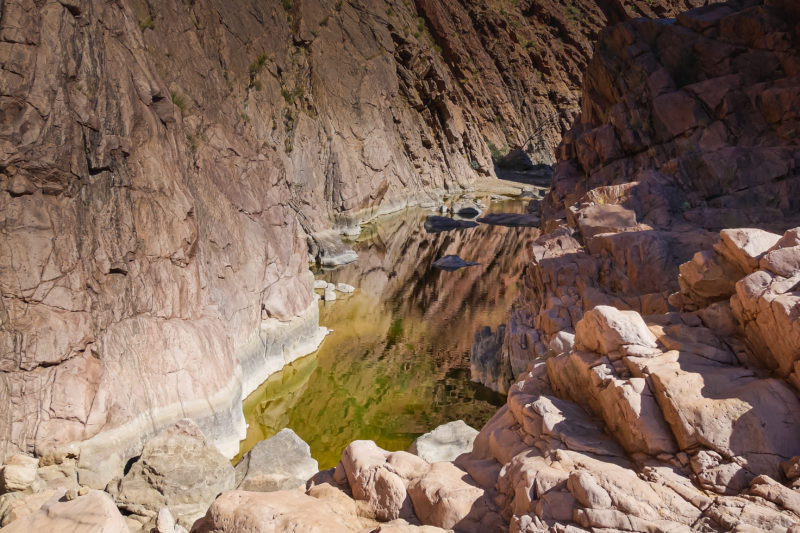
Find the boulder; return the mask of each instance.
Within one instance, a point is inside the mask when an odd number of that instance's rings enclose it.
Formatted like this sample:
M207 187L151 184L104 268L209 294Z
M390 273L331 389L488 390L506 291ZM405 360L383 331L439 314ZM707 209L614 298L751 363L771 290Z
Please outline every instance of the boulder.
M331 533L350 533L361 530L365 525L358 517L331 503L309 496L298 490L266 493L237 491L225 492L213 502L204 517L197 521L191 529L191 533L274 533L278 532Z
M163 507L168 507L179 523L187 527L204 514L213 500L223 491L233 489L235 485L235 475L233 466L213 445L209 444L200 429L191 420L185 419L164 430L146 443L141 455L124 477L109 484L108 491L114 497L118 506L132 514L148 518L154 518Z
M319 471L317 460L312 459L309 446L292 430L288 428L284 428L274 436L258 443L252 450L246 453L236 467L237 478L241 476L241 480L236 488L240 490L260 492L268 492L294 489L305 486L307 480Z
M583 237L587 241L596 235L604 233L616 233L626 229L636 227L637 223L635 212L620 205L616 204L596 204L579 211L576 217L577 225Z
M622 311L610 306L600 305L586 312L583 317L575 326L576 333L575 338L576 346L614 357L622 355L653 355L659 353L655 335L649 329L639 313L632 311Z
M39 460L31 457L19 454L15 454L8 458L5 465L0 468L0 493L19 491L23 491L29 488L36 479Z
M60 501L63 493L55 494L37 510L12 522L2 529L3 533L58 532L83 533L129 533L129 528L125 520L109 495L101 491L91 489L87 494L67 501Z
M426 217L424 225L425 230L429 233L437 233L447 231L476 227L478 224L472 221L458 220L452 218L433 215Z
M19 492L6 493L0 497L0 527L3 527L14 521L29 515L39 510L44 504L52 499L59 500L64 496L66 491L63 489L51 489L31 494L27 494Z
M479 263L465 261L456 255L447 255L433 262L432 266L445 271L454 271L466 267L479 265Z
M324 290L323 299L325 301L334 301L337 299L336 292L332 289L326 287Z
M438 426L432 431L417 438L409 448L409 452L416 455L430 463L445 461L453 461L461 454L471 452L474 440L479 431L467 425L462 419Z
M484 491L471 482L471 478L465 472L449 462L434 463L425 474L411 483L408 489L416 514L423 523L447 529L454 529L460 531L481 531L480 524L482 517L489 512L489 507L484 497Z
M720 232L721 242L713 247L718 253L740 268L745 274L749 274L758 269L760 259L780 240L782 236L754 228L741 228L737 229L725 229Z
M473 218L478 216L483 209L483 206L477 202L469 200L462 200L453 203L451 207L452 212L462 217Z
M422 459L406 452L389 453L381 449L372 441L357 440L351 443L342 454L341 465L354 498L365 502L371 514L381 521L388 521L400 518L414 518L414 513L406 488L410 480L419 478L430 466Z

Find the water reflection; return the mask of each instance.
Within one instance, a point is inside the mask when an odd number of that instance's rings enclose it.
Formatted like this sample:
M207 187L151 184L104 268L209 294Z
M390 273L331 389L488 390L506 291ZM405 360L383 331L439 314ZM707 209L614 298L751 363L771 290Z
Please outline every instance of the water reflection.
M344 447L354 439L372 439L388 450L406 449L417 436L451 420L460 419L479 429L504 401L503 397L469 380L469 355L475 332L485 325L494 327L502 323L516 293L524 259L522 248L539 234L537 229L480 225L474 228L431 234L423 229L424 218L432 212L418 208L390 216L366 227L354 245L360 260L337 270L317 273L333 283L344 282L359 288L354 294L334 302L320 304L320 323L334 330L317 353L295 363L269 379L244 402L245 415L250 426L241 450L245 451L288 425L309 444L322 469L336 465ZM430 267L435 260L451 253L481 264L449 273ZM491 212L524 212L523 201L492 203Z

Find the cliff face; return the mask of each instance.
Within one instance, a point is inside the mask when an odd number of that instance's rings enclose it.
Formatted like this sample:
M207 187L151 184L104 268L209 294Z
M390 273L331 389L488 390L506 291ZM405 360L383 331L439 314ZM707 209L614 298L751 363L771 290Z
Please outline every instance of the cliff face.
M0 105L4 117L0 134L0 398L8 407L0 418L1 454L18 449L43 455L78 454L72 443L84 442L82 457L109 456L109 473L136 452L144 435L181 416L193 416L224 450L232 450L243 426L237 402L270 372L313 347L321 340L307 270L307 247L325 263L349 257L334 234L357 231L358 221L410 202L429 201L443 191L462 188L493 172L487 140L500 147L538 139L529 149L536 160L548 161L562 127L574 113L580 71L592 36L608 19L627 11L661 15L671 10L636 1L635 7L584 1L567 10L550 2L488 3L294 1L290 2L141 2L6 0L0 3Z
M355 441L346 449L337 468L312 477L305 491L263 495L231 491L216 499L196 531L229 531L234 516L263 529L301 523L310 531L325 530L311 518L299 517L299 506L339 517L342 532L377 527L372 519L414 532L405 521L461 531L531 533L545 531L796 531L800 524L800 241L798 224L800 73L798 66L800 14L794 1L735 1L688 11L673 21L634 20L603 32L585 77L581 118L562 143L552 191L542 204L543 234L530 245L524 288L510 315L496 367L485 369L486 383L508 391L508 402L480 432L471 450L454 461L429 464L404 452L386 452L368 441ZM270 507L269 516L247 515L243 509Z

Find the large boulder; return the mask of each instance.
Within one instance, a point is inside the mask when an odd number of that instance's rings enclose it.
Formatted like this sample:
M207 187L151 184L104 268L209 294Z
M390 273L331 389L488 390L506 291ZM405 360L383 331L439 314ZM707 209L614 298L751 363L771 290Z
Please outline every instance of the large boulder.
M185 419L164 430L146 443L140 457L124 477L109 484L108 490L120 508L132 514L148 519L155 517L164 506L168 507L179 523L187 527L204 514L210 504L220 493L235 488L235 475L233 466L213 445L209 444L202 432L191 420Z
M351 443L342 454L341 465L354 498L365 502L372 515L380 521L388 521L400 518L413 518L414 514L411 501L407 493L407 486L410 481L422 475L429 467L428 463L416 456L405 452L387 452L378 447L373 441L358 440Z
M408 489L416 514L423 523L448 529L469 532L490 531L480 524L490 513L489 506L484 497L484 490L476 486L465 472L449 462L434 463L425 474L411 483Z
M81 533L130 533L125 520L109 495L101 491L91 489L87 494L71 500L62 501L63 491L54 495L37 510L12 522L2 529L3 533L58 532Z
M197 521L191 529L191 533L275 533L279 532L314 533L349 533L361 530L364 524L354 515L325 501L307 495L300 491L282 491L267 493L233 491L224 493L214 501L203 518Z
M19 454L15 454L8 458L5 464L0 469L0 494L6 492L24 491L30 487L35 481L39 464L39 460L31 457Z
M284 428L274 436L258 443L252 450L246 453L236 467L237 478L241 478L237 488L245 491L268 492L295 489L305 485L306 481L319 471L317 461L312 458L309 447L292 429Z
M432 431L417 438L412 444L408 451L431 463L446 461L453 461L460 455L471 451L478 431L467 425L462 419L438 426Z
M584 316L575 326L576 332L575 342L577 346L608 355L614 358L623 355L651 355L659 352L657 348L656 337L649 329L639 313L632 311L622 311L611 306L601 305L586 312Z

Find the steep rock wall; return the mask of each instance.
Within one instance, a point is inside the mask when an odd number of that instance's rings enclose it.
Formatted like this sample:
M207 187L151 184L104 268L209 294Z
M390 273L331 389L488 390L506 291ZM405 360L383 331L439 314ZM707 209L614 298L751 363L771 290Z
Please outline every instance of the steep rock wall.
M591 36L612 12L616 18L626 9L583 3L569 13L548 3L523 2L507 8L497 5L326 1L254 2L176 1L6 0L0 3L0 106L4 118L0 133L0 398L7 407L0 418L0 454L17 450L45 455L81 454L84 481L99 485L140 448L142 439L176 417L193 416L225 452L233 451L243 426L237 402L270 372L313 348L321 338L306 262L309 237L313 254L335 261L342 252L335 233L356 232L359 221L409 203L430 202L441 192L468 187L478 177L494 173L486 139L499 146L522 142L541 129L547 141L531 153L546 162L553 141L573 110L580 68ZM549 25L532 43L564 43L540 79L525 75L538 56L513 32L544 23ZM476 62L477 79L464 85L458 73L462 62ZM515 112L531 117L512 127ZM650 2L633 3L647 15Z

